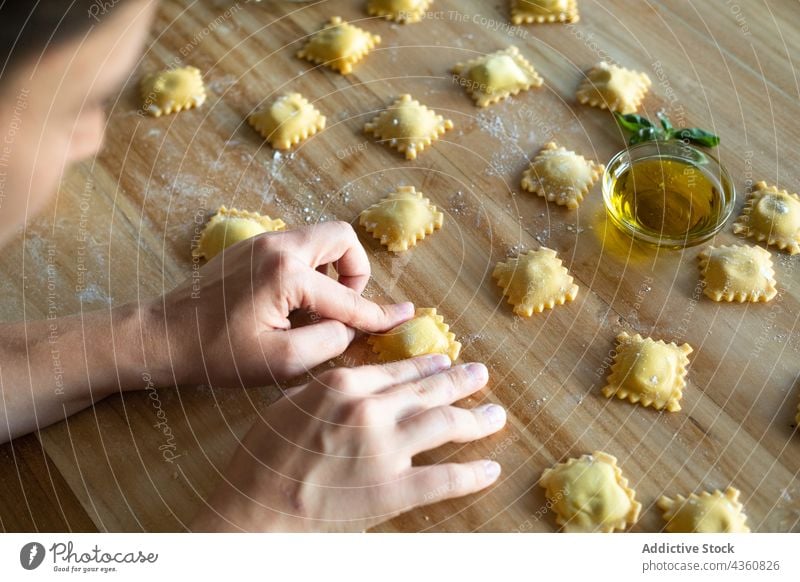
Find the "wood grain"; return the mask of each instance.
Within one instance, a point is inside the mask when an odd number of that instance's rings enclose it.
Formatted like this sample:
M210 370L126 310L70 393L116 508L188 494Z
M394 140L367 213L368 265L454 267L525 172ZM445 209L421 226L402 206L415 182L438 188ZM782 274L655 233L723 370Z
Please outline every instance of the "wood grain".
M748 182L762 179L794 191L800 190L797 59L800 27L791 3L653 2L581 1L581 23L510 28L506 1L436 0L424 22L403 27L365 16L362 1L325 1L307 4L174 0L162 4L148 50L112 108L104 153L70 173L49 211L31 222L0 259L3 320L36 319L47 313L47 249L54 252L56 297L59 314L99 309L159 294L191 275L191 240L199 221L221 204L266 212L296 226L335 218L355 223L358 212L401 184L414 185L446 212L444 228L405 255L393 257L360 230L374 268L369 297L438 307L464 345L462 360L483 360L491 368L490 386L466 404L499 402L511 412L505 431L479 443L445 447L422 457L419 462L495 457L504 467L499 483L480 494L415 510L377 528L382 531L554 531L537 481L544 468L569 456L601 449L617 457L645 509L636 531L657 531L664 525L654 503L659 495L738 486L754 531L800 531L800 441L792 421L800 393L800 276L797 259L773 252L781 295L768 305L717 305L698 295L697 248L661 252L632 243L606 220L598 187L573 213L520 191L519 181L529 158L550 138L604 163L625 143L607 112L575 105L574 92L583 71L604 57L648 73L655 82L642 110L651 117L662 107L681 123L711 128L723 137L718 154L735 179L738 214ZM183 531L258 409L276 397L276 388L241 391L207 386L160 390L158 404L144 392L115 398L1 450L0 526L6 530ZM679 414L664 414L600 396L616 332L625 329L693 345L689 382ZM577 301L524 321L514 316L489 276L497 260L541 244L557 250L581 287ZM515 43L545 79L545 86L486 109L478 109L448 73L453 63ZM362 134L364 122L404 91L453 120L456 128L413 163ZM290 88L302 92L328 116L329 126L290 155L276 155L243 120L261 101ZM383 37L382 45L346 78L293 57L303 38L336 13ZM204 70L210 98L201 109L158 119L137 116L137 84L141 74L181 62ZM171 465L161 456L164 434L155 428L157 405L166 413L180 459ZM336 364L371 360L362 338ZM84 290L75 292L79 260L86 266ZM716 242L736 241L728 226Z

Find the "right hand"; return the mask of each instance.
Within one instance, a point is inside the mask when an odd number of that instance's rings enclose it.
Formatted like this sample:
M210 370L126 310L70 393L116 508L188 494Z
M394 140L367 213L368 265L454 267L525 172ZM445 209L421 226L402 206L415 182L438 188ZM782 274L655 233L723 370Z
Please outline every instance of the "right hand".
M193 529L211 531L362 531L418 506L473 493L490 486L500 475L500 465L490 460L412 467L413 456L449 442L468 442L491 435L503 427L507 418L503 408L489 403L470 410L451 405L483 388L489 376L483 363L451 367L448 357L435 354L389 364L327 371L307 385L288 391L285 397L266 409L240 445L215 492L195 522Z
M354 338L355 330L374 333L387 331L414 316L413 304L379 305L361 296L372 273L368 257L352 227L346 222L325 222L313 226L259 235L230 247L199 270L199 277L191 279L152 303L146 311L152 332L148 334L148 362L153 369L151 374L159 385L196 384L259 386L294 377L342 353ZM288 317L296 309L312 313L314 324L293 328ZM337 269L338 280L323 274L331 264Z

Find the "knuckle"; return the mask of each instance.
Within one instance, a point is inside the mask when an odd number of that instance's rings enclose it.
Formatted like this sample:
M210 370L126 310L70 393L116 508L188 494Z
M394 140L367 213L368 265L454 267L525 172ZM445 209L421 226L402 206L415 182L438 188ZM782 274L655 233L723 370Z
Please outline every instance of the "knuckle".
M342 391L350 391L354 386L353 374L349 370L342 368L338 368L321 373L318 380L327 387L331 387Z
M351 237L355 236L355 231L350 223L343 221L333 221L329 223L333 229L337 229L341 232L346 236Z
M368 427L374 424L379 420L380 414L379 404L376 399L370 398L363 398L351 404L349 417L350 423L356 426Z
M458 420L455 409L449 406L442 406L434 410L437 415L437 422L440 428L441 432L453 433L457 431L458 427Z

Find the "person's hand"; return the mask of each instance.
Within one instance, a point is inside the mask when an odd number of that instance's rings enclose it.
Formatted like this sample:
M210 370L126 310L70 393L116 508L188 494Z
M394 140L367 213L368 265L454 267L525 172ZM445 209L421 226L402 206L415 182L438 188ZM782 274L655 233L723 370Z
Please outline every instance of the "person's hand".
M371 332L385 331L412 317L415 309L411 303L380 306L360 296L370 278L370 265L366 254L351 226L343 222L328 222L285 232L266 233L230 247L199 270L199 274L148 306L153 329L148 360L155 377L180 384L262 385L296 376L343 352L353 339L356 329ZM314 321L311 325L292 328L288 316L294 310L307 310ZM329 264L337 269L338 281L324 274Z
M361 531L415 507L476 492L492 484L499 477L500 467L495 461L484 460L413 467L411 457L449 442L468 442L495 433L506 423L505 409L492 403L468 410L451 405L486 385L489 373L483 364L460 365L450 369L449 358L436 354L385 365L326 371L308 385L289 390L284 398L267 408L238 448L219 485L192 526L197 531Z

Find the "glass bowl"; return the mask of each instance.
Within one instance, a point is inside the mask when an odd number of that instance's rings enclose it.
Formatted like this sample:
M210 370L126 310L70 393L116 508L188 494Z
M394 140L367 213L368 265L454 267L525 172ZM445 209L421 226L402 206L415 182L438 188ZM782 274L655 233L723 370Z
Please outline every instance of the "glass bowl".
M728 172L714 156L680 140L650 141L631 146L619 152L609 161L604 172L602 185L604 204L611 221L620 229L637 240L661 247L677 249L698 244L714 236L724 227L733 210L735 199L735 188ZM634 194L632 198L621 194L632 190ZM640 170L638 186L634 169ZM703 175L692 175L695 170ZM672 183L681 185L672 189ZM696 186L699 177L701 186ZM649 168L650 174L643 174Z

